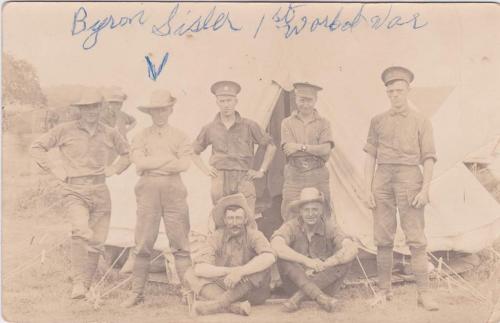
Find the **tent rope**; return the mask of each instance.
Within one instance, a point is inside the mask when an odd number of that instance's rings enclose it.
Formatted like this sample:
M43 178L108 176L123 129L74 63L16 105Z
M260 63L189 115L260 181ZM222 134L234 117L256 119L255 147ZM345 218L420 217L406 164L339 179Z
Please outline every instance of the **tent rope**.
M119 255L110 266L105 273L101 278L97 284L95 285L94 290L96 290L101 286L105 279L114 267L118 261L124 254L127 249L128 251L128 248L123 248L123 249Z
M358 256L356 256L357 261L361 268L368 285L370 289L374 295L375 296L377 296L377 294L372 286L369 278L368 277L363 265L362 264Z

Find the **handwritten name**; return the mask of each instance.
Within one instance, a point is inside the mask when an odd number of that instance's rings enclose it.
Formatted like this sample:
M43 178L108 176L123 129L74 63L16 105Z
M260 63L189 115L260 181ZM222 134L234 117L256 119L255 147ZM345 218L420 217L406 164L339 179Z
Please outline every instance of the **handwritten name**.
M120 28L124 28L133 26L148 27L150 33L159 37L171 37L204 32L217 32L223 30L233 32L239 32L245 30L253 31L253 38L257 38L259 33L265 32L265 26L270 24L282 33L287 39L307 32L311 33L320 31L339 32L353 31L357 28L364 26L374 30L391 30L405 27L411 30L417 30L425 27L429 24L416 12L407 16L398 15L392 4L388 6L386 12L381 15L369 13L366 4L361 4L358 10L350 14L346 13L343 6L336 11L319 16L304 15L303 10L307 5L291 3L281 6L271 15L262 14L255 22L256 26L244 26L236 21L228 10L221 10L215 5L205 12L195 12L188 8L184 9L178 2L168 11L160 23L153 22L148 26L149 19L147 19L144 10L139 11L128 16L120 16L108 15L102 18L91 18L85 6L77 9L73 16L71 30L72 36L84 35L82 46L86 51L93 48L98 44L100 34L106 30L111 31Z

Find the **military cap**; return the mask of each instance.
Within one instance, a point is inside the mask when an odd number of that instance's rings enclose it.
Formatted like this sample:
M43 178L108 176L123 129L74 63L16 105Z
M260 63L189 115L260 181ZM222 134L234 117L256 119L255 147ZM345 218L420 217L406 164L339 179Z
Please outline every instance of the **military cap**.
M316 85L311 84L307 82L299 82L293 84L294 90L295 90L295 94L299 96L310 97L316 97L318 91L322 90L322 88Z
M105 96L105 100L108 102L122 102L126 100L127 99L127 95L120 90L115 90L109 93Z
M150 113L148 112L152 109L157 109L161 108L170 107L174 105L176 101L176 98L172 96L170 92L167 90L155 90L157 91L153 91L151 95L149 104L136 107L140 110L145 113Z
M241 88L241 86L237 83L233 81L221 81L214 83L211 87L211 92L215 95L217 96L222 95L231 96L235 96L240 92Z
M397 80L401 80L405 81L409 84L413 81L414 77L414 74L408 69L404 67L398 66L392 66L387 68L382 72L381 77L383 81L386 86L391 82Z
M83 107L92 105L102 103L103 99L102 95L98 90L94 89L87 89L82 92L80 99L76 102L71 104L72 106Z

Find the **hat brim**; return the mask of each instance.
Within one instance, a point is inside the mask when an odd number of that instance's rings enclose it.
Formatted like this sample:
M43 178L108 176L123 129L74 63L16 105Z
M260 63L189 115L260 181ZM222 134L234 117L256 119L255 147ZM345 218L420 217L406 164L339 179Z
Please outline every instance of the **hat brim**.
M244 195L240 193L237 194L229 195L221 198L216 204L213 209L212 214L216 229L223 227L225 225L224 220L225 215L225 211L228 206L235 205L241 207L245 211L247 223L249 223L249 221L254 215L250 208Z
M173 101L167 104L161 105L147 105L139 106L136 108L142 112L147 113L149 113L151 110L158 109L173 107L176 101L177 100L173 100Z
M287 210L288 211L298 212L301 206L307 203L318 202L320 202L324 204L325 200L324 197L319 197L317 198L301 200L297 200L290 203Z
M71 106L81 107L85 107L98 104L102 106L102 101L98 101L96 102L80 102L72 103Z

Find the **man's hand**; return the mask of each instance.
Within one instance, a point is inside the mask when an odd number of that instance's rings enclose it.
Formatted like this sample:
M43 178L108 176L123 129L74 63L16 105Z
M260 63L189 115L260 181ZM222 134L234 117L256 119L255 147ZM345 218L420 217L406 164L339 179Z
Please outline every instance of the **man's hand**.
M376 206L375 199L373 193L371 191L366 194L364 204L370 209L374 209Z
M283 147L283 149L286 155L288 156L292 154L301 150L302 145L297 143L286 143Z
M239 268L237 267L235 267L235 268L231 270L229 274L224 278L224 283L227 288L230 289L234 288L242 279L242 275Z
M316 259L309 258L305 263L304 265L312 269L316 272L320 272L324 270L326 267L325 263L321 260L316 258Z
M207 166L206 172L205 173L206 175L211 177L213 178L217 177L217 173L218 173L216 168L212 166Z
M67 175L65 171L62 167L56 167L51 170L51 171L57 179L58 179L63 182L65 182L67 178Z
M429 191L424 189L417 194L411 204L413 207L418 208L424 207L429 201Z
M105 170L105 176L108 177L112 176L116 174L116 171L114 167L106 167Z
M255 179L264 177L264 172L253 170L251 169L247 171L247 176L249 180L253 180Z

